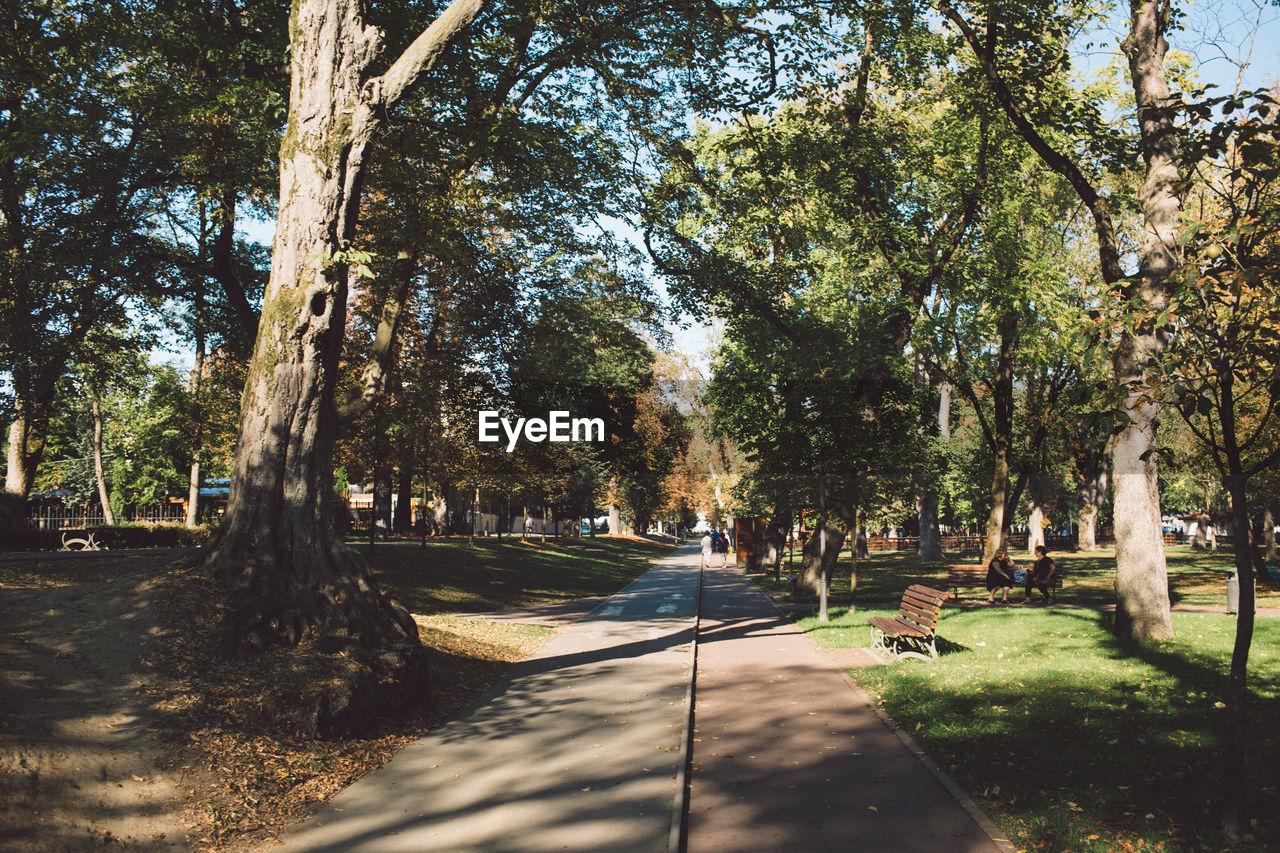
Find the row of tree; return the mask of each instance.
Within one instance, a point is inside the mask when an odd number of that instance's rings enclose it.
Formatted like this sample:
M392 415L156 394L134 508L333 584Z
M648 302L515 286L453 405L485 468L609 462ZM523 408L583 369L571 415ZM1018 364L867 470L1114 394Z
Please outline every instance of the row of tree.
M653 388L651 354L639 333L658 319L638 261L606 223L637 216L646 224L649 254L681 306L720 313L727 329L711 391L716 424L754 463L741 479L776 519L816 498L836 534L889 495L917 495L925 540L932 538L947 480L984 477L989 548L1002 537L1023 497L1045 506L1053 468L1070 458L1092 507L1103 493L1100 457L1109 455L1117 552L1117 633L1141 639L1172 635L1158 500L1161 409L1183 412L1225 482L1240 533L1249 529L1249 494L1277 456L1271 97L1173 95L1167 34L1175 24L1169 4L1132 0L1123 44L1128 80L1078 88L1069 73L1074 37L1102 11L1053 1L913 4L650 2L429 3L302 0L294 3L112 0L6 7L0 125L4 298L0 357L11 383L7 492L26 495L46 447L60 380L77 364L102 377L115 353L143 348L165 318L191 342L196 361L188 385L198 434L211 422L206 360L238 365L242 381L228 508L205 559L227 590L226 640L238 649L302 642L351 655L377 675L361 684L402 684L422 662L415 628L333 535L335 452L394 469L399 482L462 482L493 470L569 505L605 477L629 493L638 520L651 516L660 472L683 477L713 457L683 455L679 406ZM605 417L614 434L601 459L547 451L490 460L466 440L465 420L479 408L541 409L549 403ZM949 398L958 394L990 465L980 476L954 457ZM1233 670L1231 753L1240 756L1249 620L1243 617ZM236 238L236 222L253 213L277 219L270 259ZM1244 613L1253 611L1249 549L1238 549ZM213 461L195 435L190 483ZM717 124L690 133L691 104Z
M1171 483L1207 471L1228 493L1243 600L1231 672L1228 749L1234 786L1224 825L1234 838L1241 830L1245 666L1252 636L1255 529L1275 529L1271 507L1280 448L1280 301L1276 296L1277 166L1273 93L1261 91L1216 96L1196 91L1166 41L1176 23L1169 5L1134 0L1120 50L1128 65L1127 82L1114 66L1081 85L1071 62L1077 34L1096 26L1105 10L1049 3L943 3L933 16L898 15L896 7L873 7L849 23L845 60L776 109L741 109L668 149L668 165L646 212L655 259L685 303L714 305L727 326L712 381L716 428L743 448L752 464L739 498L770 518L775 544L800 507L821 507L824 536L806 543L806 578L823 590L837 551L818 549L914 495L923 556L938 560L939 497L953 509L963 498L985 515L985 562L1002 545L1015 518L1039 533L1047 507L1074 502L1086 546L1108 497L1116 544L1116 634L1139 640L1173 636L1162 535L1161 470Z

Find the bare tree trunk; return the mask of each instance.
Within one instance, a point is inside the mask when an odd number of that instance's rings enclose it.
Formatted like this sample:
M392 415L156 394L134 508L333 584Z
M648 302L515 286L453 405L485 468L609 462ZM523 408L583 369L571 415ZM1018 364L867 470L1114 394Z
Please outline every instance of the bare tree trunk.
M938 496L935 490L927 489L917 500L917 507L919 522L918 556L923 560L941 561L946 558L941 546L941 535L938 519Z
M90 386L89 391L93 424L93 455L96 484L105 524L114 526L116 522L110 503L105 477L103 463L103 443L102 439L103 429L100 398L95 387Z
M15 368L12 377L14 418L10 423L5 492L26 499L32 487L37 469L43 456L48 425L54 399L57 378L50 368L37 368L35 375L24 369Z
M1133 335L1122 340L1112 355L1116 386L1124 401L1121 408L1129 423L1115 439L1112 450L1117 573L1117 607L1114 628L1117 635L1140 639L1168 639L1173 634L1159 502L1156 439L1159 403L1148 377L1166 349L1166 335L1155 316L1169 305L1165 284L1179 261L1180 181L1177 138L1164 66L1169 7L1154 0L1131 0L1131 28L1121 47L1128 58L1135 95L1146 174L1138 195L1143 215L1139 276L1124 288L1125 296L1148 312Z
M1077 458L1077 466L1080 472L1077 482L1077 492L1080 502L1080 507L1078 519L1079 535L1077 546L1080 550L1092 551L1097 549L1097 519L1109 488L1106 451L1089 446Z
M618 502L618 483L616 477L612 477L609 483L608 498L609 530L609 535L616 536L622 534L620 506Z
M205 335L203 327L203 300L198 292L194 320L196 345L193 369L189 380L192 412L192 458L189 475L188 502L184 525L189 528L195 527L198 522L201 474L202 438L203 412L200 397L205 357Z
M1092 551L1097 550L1097 520L1099 513L1098 507L1091 504L1082 504L1079 511L1078 520L1079 533L1078 538L1078 549L1084 551Z
M1197 529L1192 544L1193 549L1202 550L1216 551L1217 547L1216 538L1216 526L1210 514L1203 510L1197 518Z
M335 392L347 310L348 262L341 254L352 246L368 147L386 115L479 10L483 0L455 0L380 77L369 76L382 48L377 28L366 24L359 0L295 0L291 10L291 85L289 117L280 152L280 195L271 271L242 399L241 424L226 515L207 551L207 566L231 587L224 635L231 646L258 649L275 642L294 644L310 638L321 651L344 651L365 668L319 709L318 729L338 732L366 721L352 709L382 706L409 698L425 686L425 657L411 615L382 595L363 562L335 536L332 500L332 455L338 422Z
M1000 338L995 377L992 386L993 424L990 437L993 453L993 468L990 495L991 503L986 527L982 563L987 564L993 559L997 551L1004 547L1008 523L1008 500L1014 400L1013 364L1017 319L1009 311L1000 324Z
M935 561L945 560L945 554L942 548L938 514L938 495L935 489L927 489L918 503L920 522L920 533L918 553L921 559ZM944 381L939 386L939 400L937 417L938 433L942 442L950 442L950 417L952 386Z
M1032 497L1031 499L1028 522L1027 553L1033 556L1036 552L1036 547L1045 545L1044 528L1044 513L1042 505Z
M1269 562L1277 559L1277 546L1275 530L1276 522L1272 503L1268 502L1263 508L1262 523L1262 535L1265 546L1265 559Z
M847 532L834 517L828 516L825 526L827 546L819 563L819 552L821 547L823 526L821 519L804 543L801 574L797 581L797 592L815 598L819 596L821 589L821 581L824 569L828 579L832 576L839 553L839 546Z
M1005 547L1005 535L1007 528L1005 508L1009 476L1008 453L1007 447L997 447L994 461L990 497L991 504L986 525L982 563L988 564L1000 548Z
M409 465L402 465L397 471L397 498L392 527L397 532L403 534L408 533L412 526L412 473Z

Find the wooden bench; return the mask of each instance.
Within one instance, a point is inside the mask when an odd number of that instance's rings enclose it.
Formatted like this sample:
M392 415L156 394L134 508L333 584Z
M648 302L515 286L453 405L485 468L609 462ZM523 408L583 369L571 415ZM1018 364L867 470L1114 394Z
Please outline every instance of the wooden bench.
M948 574L947 587L953 590L955 599L960 599L959 591L962 588L975 588L986 589L986 578L988 571L987 566L977 565L953 565L948 567ZM1049 585L1055 598L1058 590L1062 588L1062 583L1064 571L1060 564L1058 570ZM1030 565L1018 567L1030 572ZM1017 588L1020 584L1015 583L1013 588Z
M943 602L950 598L950 594L920 585L910 585L904 593L898 614L895 618L875 617L870 618L873 651L896 660L906 657L912 657L924 660L937 659L935 631Z

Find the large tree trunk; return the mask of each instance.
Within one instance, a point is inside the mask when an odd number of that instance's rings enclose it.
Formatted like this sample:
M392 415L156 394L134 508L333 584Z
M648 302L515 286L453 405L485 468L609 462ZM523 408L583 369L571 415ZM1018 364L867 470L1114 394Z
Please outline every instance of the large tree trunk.
M1004 547L1008 521L1008 502L1011 447L1012 443L1014 394L1013 359L1017 321L1010 311L1000 322L1000 338L995 377L992 386L993 423L990 437L993 453L993 467L990 494L990 508L986 527L982 563L987 564L993 559L997 551Z
M1247 479L1243 469L1236 428L1233 393L1234 379L1228 365L1224 371L1220 368L1222 404L1219 409L1222 432L1222 449L1226 458L1235 537L1234 562L1239 588L1239 607L1236 618L1236 631L1229 673L1229 690L1227 704L1228 728L1227 734L1224 803L1222 822L1223 831L1232 845L1241 844L1247 824L1246 808L1248 787L1245 775L1247 668L1254 627L1255 605L1255 577L1253 569L1253 541L1247 498Z
M1082 504L1078 514L1078 539L1077 546L1080 551L1092 551L1097 550L1097 521L1099 514L1099 510L1097 506L1090 504Z
M987 33L981 33L944 0L940 11L955 24L977 56L999 102L1020 135L1049 167L1066 177L1093 215L1103 280L1119 289L1118 309L1139 306L1147 315L1113 353L1114 381L1128 425L1112 446L1117 572L1115 634L1139 639L1172 637L1172 630L1158 498L1155 432L1159 407L1147 376L1165 350L1163 331L1154 321L1167 305L1166 283L1178 260L1179 184L1177 140L1164 68L1169 7L1154 0L1130 0L1130 33L1121 46L1129 61L1140 128L1140 142L1146 169L1144 182L1138 193L1144 224L1138 277L1127 281L1120 266L1120 251L1108 198L1100 194L1070 157L1055 149L1024 115L998 70L995 52L998 36L999 15L987 15Z
M790 509L775 507L771 518L766 528L762 544L759 567L763 571L771 571L779 578L781 574L782 551L784 546L786 531L790 529L792 520Z
M997 447L995 455L990 492L990 506L986 525L982 561L984 565L990 562L998 550L1005 547L1005 532L1007 528L1005 513L1005 508L1009 477L1008 447Z
M33 485L37 469L43 456L48 426L54 400L58 370L48 366L39 366L31 370L23 368L13 370L12 378L14 418L10 423L5 492L25 500Z
M938 496L935 490L928 489L917 500L919 527L918 554L922 560L941 561L945 559L941 544L941 535L938 518Z
M1080 508L1078 517L1079 535L1077 546L1079 550L1092 551L1097 549L1097 520L1109 486L1105 450L1101 451L1093 447L1086 447L1077 458L1079 473L1077 484L1077 492L1080 502Z
M1265 547L1265 560L1269 562L1277 559L1277 545L1275 529L1276 522L1272 503L1268 502L1263 508L1262 521L1262 536Z
M618 486L617 477L612 477L609 482L608 491L608 513L609 535L616 536L622 534L621 509L618 500Z
M1037 546L1045 546L1044 525L1044 513L1043 506L1032 497L1029 507L1028 522L1027 555L1035 556Z
M393 528L396 532L403 534L409 533L412 527L412 473L409 465L402 465L398 471L397 499L394 513Z
M203 414L200 396L205 357L205 336L203 326L203 304L202 295L198 290L194 320L196 347L193 369L189 381L189 392L191 396L192 426L192 459L189 472L188 501L185 519L185 527L194 528L198 522L201 473L202 437Z
M802 570L797 582L797 593L803 596L816 598L820 595L822 573L824 566L827 578L832 577L839 553L840 546L847 532L834 517L829 516L826 520L826 546L821 562L819 556L822 539L822 520L805 541L803 551Z
M1177 139L1164 67L1168 7L1153 0L1131 0L1131 29L1122 46L1129 61L1136 102L1146 175L1137 195L1144 215L1138 276L1123 290L1130 303L1138 303L1147 313L1131 336L1124 338L1113 354L1115 380L1128 426L1115 439L1112 451L1117 572L1115 634L1125 637L1167 639L1173 635L1158 491L1156 431L1159 413L1159 397L1148 378L1166 349L1166 337L1155 316L1169 304L1165 284L1178 263L1180 205Z
M103 427L100 398L96 389L91 387L89 391L93 424L93 458L96 484L105 524L114 526L116 522L110 503L103 463Z
M311 639L321 651L346 651L364 670L319 709L321 731L340 731L364 721L354 711L409 697L426 682L419 675L425 660L412 617L381 594L364 564L334 533L332 498L332 454L338 422L334 394L346 320L348 263L339 254L349 249L354 233L367 148L384 117L463 26L479 11L481 0L457 0L379 77L368 76L381 48L377 29L366 25L357 0L296 0L291 10L291 88L288 124L282 143L279 209L270 276L241 403L241 421L227 513L207 552L207 565L232 588L225 626L229 644L250 649ZM372 699L383 687L392 688L384 698Z

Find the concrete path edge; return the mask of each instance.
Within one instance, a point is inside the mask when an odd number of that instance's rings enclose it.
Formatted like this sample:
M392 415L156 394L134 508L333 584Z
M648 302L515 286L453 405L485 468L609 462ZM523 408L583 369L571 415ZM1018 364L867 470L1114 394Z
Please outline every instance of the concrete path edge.
M894 734L950 795L968 814L998 848L1014 853L1018 848L1011 841L954 780L924 752L922 748L887 713L877 706L872 698L854 682L845 669L832 661L833 665L859 701L868 706L872 711ZM766 596L781 618L789 620L785 612L772 597Z
M693 637L690 645L689 672L684 707L684 729L680 744L680 754L678 758L671 821L667 845L667 853L679 853L683 847L690 788L689 777L696 683L698 643L701 615L701 600L705 566L700 564L697 595L698 605L695 610L693 624Z

